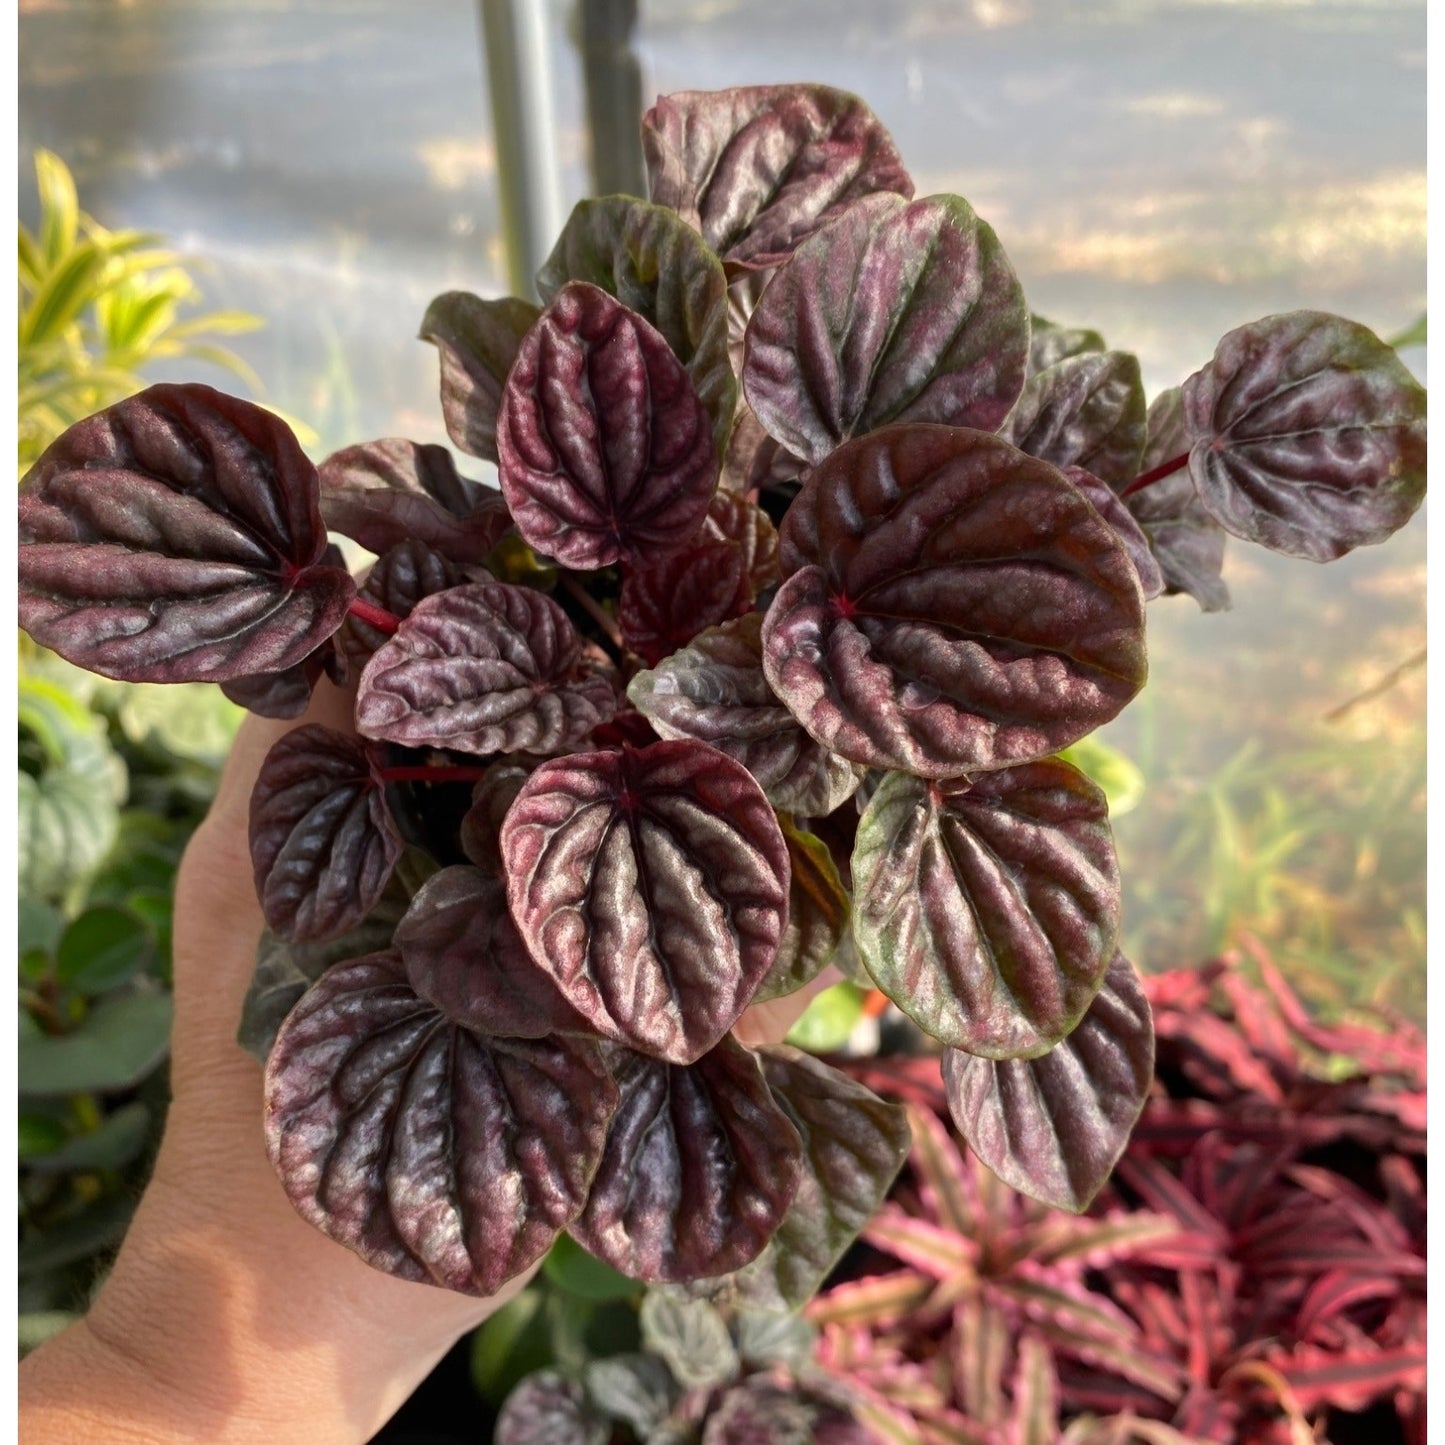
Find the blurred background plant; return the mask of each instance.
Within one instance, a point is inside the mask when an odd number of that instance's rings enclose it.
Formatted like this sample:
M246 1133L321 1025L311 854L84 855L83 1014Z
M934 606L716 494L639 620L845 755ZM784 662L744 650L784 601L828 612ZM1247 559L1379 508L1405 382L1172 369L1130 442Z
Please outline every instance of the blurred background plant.
M65 1324L83 1304L125 1228L162 1123L167 1095L171 894L180 851L209 802L241 713L215 687L161 687L111 683L69 666L20 635L18 714L20 1338L23 1351ZM71 172L57 155L38 149L35 160L41 215L35 232L19 226L19 468L21 475L62 430L92 412L143 388L151 365L170 359L207 363L255 386L250 367L214 339L255 329L260 319L238 311L192 312L202 298L186 266L150 234L107 230L80 210Z

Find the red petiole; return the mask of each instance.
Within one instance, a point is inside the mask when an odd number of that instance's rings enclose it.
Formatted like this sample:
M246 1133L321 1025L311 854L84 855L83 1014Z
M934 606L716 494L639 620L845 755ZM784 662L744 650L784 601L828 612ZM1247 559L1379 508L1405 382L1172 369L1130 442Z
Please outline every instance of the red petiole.
M1166 461L1135 479L1119 493L1120 498L1125 498L1182 469L1188 464L1189 453L1187 452Z

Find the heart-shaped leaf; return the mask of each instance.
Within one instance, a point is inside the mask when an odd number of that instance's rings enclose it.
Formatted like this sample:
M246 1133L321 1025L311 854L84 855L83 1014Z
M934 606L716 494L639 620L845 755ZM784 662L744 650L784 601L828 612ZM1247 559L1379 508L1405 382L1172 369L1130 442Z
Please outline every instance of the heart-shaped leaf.
M1212 361L1183 384L1184 421L1190 446L1190 470L1204 507L1227 531L1285 554L1323 562L1386 539L1407 522L1425 497L1426 396L1396 353L1364 326L1323 312L1298 311L1266 318L1228 333L1219 343Z
M1107 483L1082 467L1068 466L1062 468L1066 477L1086 498L1114 530L1133 564L1145 600L1159 596L1165 590L1163 575L1146 534L1125 503Z
M374 1266L405 1279L435 1283L464 1293L487 1295L537 1260L584 1206L618 1096L594 1042L567 1036L535 1041L489 1038L449 1022L411 990L399 954L385 952L330 968L288 1015L273 1047L266 1071L265 1115L268 1152L294 1205L307 1220Z
M788 921L773 966L753 996L754 1004L796 992L819 974L832 958L848 930L850 902L827 845L813 834L797 827L787 816L778 818L790 856L791 878Z
M946 789L900 773L885 777L861 818L853 860L854 936L861 959L880 989L934 1039L990 1058L1007 1059L1040 1055L1064 1037L1086 1012L1114 955L1120 916L1119 876L1104 794L1076 768L1055 759L986 774Z
M343 685L348 675L348 661L338 644L339 632L301 662L279 672L262 673L224 681L220 685L221 691L227 700L260 716L276 719L287 720L301 716L309 705L317 684L324 674L336 685Z
M740 765L712 748L687 740L661 742L646 748L580 754L543 763L521 789L499 835L512 915L535 960L555 978L564 996L600 1034L675 1063L689 1063L714 1047L739 1016L774 961L788 914L789 855L775 816L755 781Z
M459 842L464 853L477 866L496 877L503 877L503 867L498 844L498 835L506 813L529 775L529 769L504 760L490 766L473 790L472 802L460 825Z
M488 580L485 572L460 566L420 541L404 541L386 551L370 569L358 595L361 601L404 621L422 599L464 584L473 578ZM356 614L349 614L336 639L351 665L363 670L370 658L393 634Z
M596 569L622 559L642 564L687 544L702 522L717 481L718 459L712 443L708 415L687 374L658 330L597 287L574 281L561 289L523 343L506 385L498 432L502 489L520 534L533 548L571 568Z
M1034 313L1030 318L1031 329L1028 373L1030 377L1068 358L1107 350L1107 346L1101 334L1091 329L1065 328Z
M1129 353L1109 351L1067 357L1032 376L998 433L1027 453L1063 468L1078 466L1108 482L1124 484L1138 475L1145 441L1146 404L1138 359Z
M775 1380L755 1376L727 1391L709 1414L702 1434L701 1445L820 1445L860 1445L863 1440L876 1441L877 1435L857 1433L835 1441L818 1431L819 1411L810 1397Z
M741 552L744 576L750 599L779 581L778 560L778 536L771 520L757 505L737 493L719 489L713 496L699 535L700 540L731 544Z
M406 542L422 543L455 563L482 564L512 523L501 494L459 475L448 449L391 437L347 448L328 457L319 468L322 513L329 528L350 537L379 556Z
M777 1228L798 1187L800 1160L799 1136L771 1095L755 1056L728 1037L710 1052L685 1068L622 1050L611 1061L621 1097L586 1209L569 1231L585 1248L628 1276L650 1282L679 1282L736 1270L757 1256Z
M1166 595L1184 593L1194 598L1205 612L1224 610L1231 606L1228 589L1222 578L1226 533L1204 507L1189 472L1179 470L1122 499L1145 533L1161 572ZM1184 427L1181 389L1175 386L1156 397L1147 414L1147 441L1140 471L1148 471L1190 450Z
M869 108L854 95L827 86L806 84L750 87L711 92L681 92L660 98L643 119L643 146L652 201L676 210L732 268L763 269L785 260L803 239L862 197L881 190L911 198L913 186L890 135Z
M468 292L454 291L437 296L429 306L420 329L420 338L437 345L441 364L441 405L448 434L454 444L468 454L495 462L497 458L496 429L503 387L522 339L541 313L533 303L510 297L486 301Z
M729 1382L738 1373L740 1362L725 1319L712 1305L701 1299L680 1298L659 1290L650 1290L644 1297L640 1312L642 1343L647 1350L665 1361L676 1380L686 1388L711 1389Z
M563 610L544 594L529 588L491 582L459 586L422 600L367 665L360 680L356 716L360 732L410 746L435 746L482 754L516 751L545 752L572 746L615 710L615 691L607 676L583 669L581 640Z
M894 422L930 422L992 431L1004 420L1022 390L1029 343L1028 315L1019 283L993 231L957 196L936 196L907 204L897 196L879 195L859 202L802 246L768 285L748 325L742 381L748 403L767 432L792 452L815 464L846 440Z
M830 813L854 793L864 770L813 741L769 686L762 667L762 615L751 613L722 626L706 630L652 671L638 672L629 685L628 697L664 738L692 738L723 751L749 769L775 807L807 817Z
M991 1060L952 1049L943 1052L942 1073L950 1112L962 1135L983 1163L1013 1189L1058 1208L1082 1213L1103 1185L1123 1151L1144 1104L1153 1075L1154 1037L1149 1005L1134 969L1122 953L1116 953L1098 993L1080 1023L1049 1052L1033 1059Z
M361 922L378 902L403 847L402 840L388 810L383 789L370 764L365 744L359 739L315 724L288 731L269 751L257 778L250 804L250 849L257 890L267 924L281 938L293 941L321 940L341 934Z
M605 1445L611 1434L608 1422L599 1417L586 1398L581 1384L553 1370L542 1370L529 1375L509 1394L497 1419L493 1438L495 1445L564 1445Z
M1136 694L1146 675L1142 598L1135 570L1117 534L1061 473L993 436L958 428L898 426L852 442L815 468L789 510L780 533L784 581L762 624L764 670L769 684L813 737L836 754L874 768L946 778L1048 755L1112 718Z
M648 1440L671 1412L679 1391L667 1366L653 1354L630 1353L589 1361L584 1376L588 1398L599 1410L630 1427L639 1439Z
M317 474L286 425L268 411L199 385L160 384L70 427L49 447L26 476L19 498L19 621L35 640L89 671L136 682L217 681L285 670L312 654L339 626L356 587L347 571L323 563L327 540L318 505Z
M761 1064L773 1096L802 1138L802 1169L795 1199L765 1252L730 1281L718 1281L719 1297L761 1310L796 1310L810 1300L843 1253L881 1205L910 1150L910 1132L904 1108L885 1102L843 1073L794 1048L778 1044L759 1051Z
M720 261L698 234L671 209L622 195L579 201L536 281L543 300L549 303L568 282L582 281L603 289L659 331L686 370L697 395L710 416L715 448L722 454L736 408L737 382L729 356L727 283Z
M624 578L617 609L618 622L627 645L651 666L686 644L702 629L719 625L746 611L752 601L744 575L744 559L741 549L726 542L714 542L669 554L652 566L629 569Z
M564 1001L550 977L533 962L508 913L504 883L474 867L451 866L433 875L416 895L407 914L396 929L394 942L405 963L408 980L415 992L454 1022L490 1035L538 1038L557 1032L590 1033L585 1021Z

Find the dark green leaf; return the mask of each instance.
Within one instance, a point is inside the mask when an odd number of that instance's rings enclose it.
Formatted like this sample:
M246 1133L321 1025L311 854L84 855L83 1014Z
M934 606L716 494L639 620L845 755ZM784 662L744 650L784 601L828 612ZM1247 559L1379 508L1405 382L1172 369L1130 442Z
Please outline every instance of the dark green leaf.
M636 1353L613 1356L589 1363L585 1371L585 1385L590 1400L599 1411L625 1424L642 1440L647 1440L672 1410L678 1391L666 1366L655 1355Z
M21 1040L18 1067L21 1094L42 1096L88 1092L114 1092L134 1086L160 1064L168 1052L172 1008L169 994L136 992L101 999L70 1035Z
M643 1299L641 1314L642 1339L646 1349L664 1360L677 1380L686 1388L712 1389L736 1377L740 1363L725 1321L720 1313L705 1300L681 1298L659 1290L650 1290Z
M472 1336L470 1370L472 1382L483 1398L496 1408L525 1376L552 1363L552 1351L549 1325L544 1308L545 1292L533 1284L492 1314Z
M127 1197L110 1197L96 1201L77 1214L42 1232L36 1231L21 1238L18 1254L18 1275L21 1280L29 1280L51 1271L88 1259L116 1245L124 1235L135 1207L134 1201Z
M111 906L98 906L86 910L67 927L59 942L56 953L56 975L61 983L87 996L95 996L113 989L151 966L157 950L154 935L143 921L127 910Z
M76 1136L42 1159L33 1161L33 1168L46 1173L79 1172L122 1168L137 1158L145 1145L151 1127L151 1112L143 1102L132 1101L106 1116L95 1131Z
M552 1284L578 1298L600 1302L636 1298L640 1289L638 1282L623 1275L601 1260L590 1254L566 1233L560 1235L543 1261L543 1273Z

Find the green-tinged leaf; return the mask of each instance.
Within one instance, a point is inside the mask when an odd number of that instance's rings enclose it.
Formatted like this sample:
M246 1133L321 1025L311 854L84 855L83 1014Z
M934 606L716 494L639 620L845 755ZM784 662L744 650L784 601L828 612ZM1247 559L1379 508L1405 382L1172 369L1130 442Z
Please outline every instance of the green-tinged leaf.
M741 1365L723 1316L706 1300L681 1298L670 1292L651 1290L644 1297L641 1310L642 1339L646 1349L662 1358L678 1381L686 1388L715 1388L735 1378Z
M863 1015L863 1006L866 995L862 988L845 981L824 989L814 997L787 1035L786 1043L810 1053L826 1054L838 1051L846 1044Z
M63 1310L46 1310L19 1314L17 1321L17 1339L19 1356L22 1357L67 1327L79 1317L75 1313Z
M63 261L48 274L21 315L19 325L19 343L21 347L53 339L74 323L87 304L93 299L96 283L106 264L107 256L93 244L85 243L68 254Z
M20 1094L40 1096L92 1092L114 1092L134 1086L160 1064L168 1052L172 1007L169 995L157 993L126 993L102 999L67 1036L22 1040L18 1060Z
M150 967L156 952L155 938L148 926L128 910L112 906L100 906L87 909L66 928L56 950L56 976L62 984L90 998L108 992Z
M1083 772L1104 791L1110 817L1117 818L1133 810L1139 802L1145 789L1144 775L1131 759L1117 749L1102 741L1097 734L1091 734L1061 751L1058 756Z
M585 1368L584 1381L589 1399L596 1409L631 1428L639 1439L648 1441L672 1410L679 1392L666 1366L655 1355L629 1352L590 1362Z
M47 954L53 952L64 928L64 922L60 914L49 905L34 898L20 897L17 904L18 918L17 946L21 954L37 951Z
M576 1297L597 1302L636 1299L642 1287L586 1251L566 1233L560 1235L543 1261L542 1270L548 1280L559 1288Z
M122 729L132 742L157 748L165 754L187 758L211 766L218 766L227 756L245 712L226 698L219 688L207 684L127 685L117 713Z
M473 1335L471 1344L470 1371L472 1381L481 1396L496 1408L525 1376L551 1362L552 1356L549 1326L543 1306L546 1292L534 1285L526 1288L491 1315Z
M817 1328L800 1314L769 1312L744 1309L737 1315L738 1349L744 1361L759 1368L781 1364L796 1372L811 1363L817 1339Z
M1013 1390L1014 1406L1011 1445L1057 1445L1059 1425L1059 1382L1051 1350L1035 1332L1025 1331L1018 1341L1018 1357Z
M908 1215L896 1206L886 1205L864 1228L864 1235L871 1244L892 1254L901 1261L939 1280L972 1276L977 1253L971 1241L925 1220Z
M22 1162L31 1163L60 1149L68 1137L68 1131L60 1120L44 1114L29 1112L21 1112L18 1119L17 1134L17 1153Z
M954 1309L951 1353L957 1397L969 1415L985 1425L995 1425L1003 1420L1005 1409L1004 1374L1013 1336L1009 1321L1001 1309L976 1292L960 1300Z
M909 1105L906 1109L913 1142L911 1166L917 1177L925 1208L946 1228L962 1237L972 1237L981 1224L967 1165L963 1155L944 1124L932 1110Z
M134 1201L127 1197L109 1197L96 1201L77 1214L42 1232L37 1230L21 1238L18 1253L18 1275L21 1280L28 1280L89 1258L116 1245L124 1235L134 1209Z
M52 267L75 245L80 218L77 192L72 174L63 160L47 148L36 148L34 155L34 163L41 210L40 247L46 262Z
M1030 317L1031 331L1028 370L1030 377L1068 358L1107 350L1107 344L1100 333L1092 329L1066 328L1035 314Z
M622 195L579 201L537 278L539 293L547 303L570 281L584 281L603 289L657 328L684 367L710 418L719 457L724 449L736 409L737 382L729 359L727 281L720 261L697 232L670 208Z
M753 996L754 1004L793 993L811 981L830 962L848 930L849 898L827 845L815 835L797 827L788 816L778 817L791 861L789 914L773 967Z
M1412 325L1397 333L1388 340L1387 345L1397 350L1412 347L1425 347L1427 343L1427 313L1422 313Z
M106 1116L94 1131L76 1136L42 1158L32 1161L32 1167L44 1173L77 1173L122 1168L134 1161L144 1148L151 1126L151 1110L141 1101L132 1101Z
M882 1327L907 1317L927 1301L935 1289L935 1281L914 1269L906 1269L836 1286L810 1304L807 1311L808 1318L820 1326L830 1324Z
M1103 793L1078 770L1055 759L981 774L959 785L934 785L903 773L887 773L860 820L853 858L854 939L864 965L880 989L931 1036L952 1047L997 1060L1043 1054L1078 1024L1100 986L1115 950L1121 909L1119 872Z

